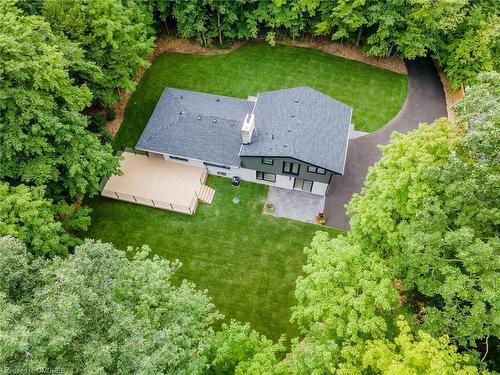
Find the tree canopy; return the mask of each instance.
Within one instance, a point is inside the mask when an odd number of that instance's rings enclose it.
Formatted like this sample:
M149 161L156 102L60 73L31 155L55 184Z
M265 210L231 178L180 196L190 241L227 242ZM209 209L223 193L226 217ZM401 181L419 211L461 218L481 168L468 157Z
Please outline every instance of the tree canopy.
M482 83L467 91L465 98L458 108L459 124L440 120L431 125L425 125L405 136L395 134L390 144L383 148L383 157L369 173L361 194L354 197L349 206L353 238L368 252L376 252L386 259L395 277L401 278L409 307L420 311L423 328L436 335L448 334L455 343L467 348L482 348L493 337L498 337L500 302L498 295L500 266L499 261L500 242L498 238L500 175L498 163L499 117L498 74L489 74L479 78Z
M78 112L91 103L92 94L85 83L78 84L69 76L73 66L92 69L92 65L80 59L82 54L78 46L59 36L53 34L48 24L38 16L24 16L8 2L0 4L0 34L2 69L2 84L0 88L0 171L0 178L12 182L47 187L47 195L57 199L80 199L87 194L91 195L97 192L102 178L116 171L118 166L118 159L113 156L110 145L103 145L95 135L87 131L87 118ZM71 61L67 58L73 56L76 60Z
M73 254L64 259L45 260L32 258L20 242L11 237L3 237L0 241L0 326L2 330L0 337L0 364L4 367L20 367L37 372L49 368L78 373L176 373L195 374L202 373L206 366L206 357L202 355L213 332L211 325L220 317L205 292L195 290L192 284L185 281L175 287L171 280L180 263L148 257L149 249L144 246L130 261L124 252L114 249L111 245L88 241L76 248Z
M162 21L175 20L179 36L193 38L206 46L217 40L222 46L229 40L246 40L265 34L267 42L275 43L277 34L285 38L303 38L306 32L315 35L324 35L334 41L347 42L362 46L367 54L382 57L397 53L408 59L432 54L445 69L453 86L458 89L461 82L469 83L474 81L480 71L492 71L499 68L499 47L498 38L500 33L498 4L492 0L473 1L469 0L450 1L446 0L401 1L397 0L336 0L263 0L257 1L243 0L233 1L191 0L170 2L166 0L160 0L155 13Z
M42 14L44 18L51 26L53 31L80 45L84 52L85 58L95 64L99 70L90 76L87 71L75 71L75 77L78 82L84 82L91 90L95 99L106 105L113 103L117 98L116 88L127 90L131 90L136 84L133 80L139 67L149 65L145 58L152 51L153 45L153 15L150 9L139 1L93 0L44 0Z
M87 209L78 209L62 202L56 205L44 197L45 193L42 187L31 188L25 185L9 186L9 184L0 182L0 236L13 236L24 242L32 253L37 256L44 256L65 255L70 247L80 242L74 233L79 234L89 226L90 220Z

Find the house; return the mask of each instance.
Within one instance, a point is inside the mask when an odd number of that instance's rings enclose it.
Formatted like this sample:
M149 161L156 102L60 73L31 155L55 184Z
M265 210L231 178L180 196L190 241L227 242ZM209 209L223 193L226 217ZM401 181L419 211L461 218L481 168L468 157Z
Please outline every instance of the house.
M137 144L136 149L160 155L167 161L202 167L210 174L228 177L238 176L243 180L310 192L319 195L325 195L336 176L344 174L352 111L351 107L307 86L264 92L246 100L236 98L169 88L165 89Z

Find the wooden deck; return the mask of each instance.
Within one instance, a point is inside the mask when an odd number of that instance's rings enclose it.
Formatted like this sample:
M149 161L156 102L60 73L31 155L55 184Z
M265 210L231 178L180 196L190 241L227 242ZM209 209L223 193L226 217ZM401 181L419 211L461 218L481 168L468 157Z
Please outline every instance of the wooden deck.
M124 152L121 167L123 175L119 176L112 176L106 183L100 195L110 198L188 214L194 214L199 201L206 203L212 202L215 191L205 184L208 174L206 168L164 160L163 156L154 154L144 155L128 152Z

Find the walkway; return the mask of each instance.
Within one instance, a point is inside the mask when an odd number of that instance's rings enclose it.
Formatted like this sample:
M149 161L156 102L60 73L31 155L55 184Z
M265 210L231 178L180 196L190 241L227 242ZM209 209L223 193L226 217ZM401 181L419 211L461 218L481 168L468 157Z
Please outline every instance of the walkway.
M409 81L407 98L401 110L396 117L385 126L376 132L350 140L344 176L334 177L330 190L326 199L325 212L328 218L327 225L333 227L346 230L350 229L348 218L344 207L350 200L354 193L360 192L369 167L379 160L381 156L380 151L377 146L389 143L391 132L396 131L406 133L415 128L421 123L430 123L438 118L447 116L444 92L437 72L431 60L423 57L415 60L407 62Z

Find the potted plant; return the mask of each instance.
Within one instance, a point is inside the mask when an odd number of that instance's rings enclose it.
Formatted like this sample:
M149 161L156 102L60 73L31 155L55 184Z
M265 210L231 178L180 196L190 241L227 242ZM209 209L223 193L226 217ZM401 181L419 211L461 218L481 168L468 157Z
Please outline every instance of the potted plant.
M267 202L265 205L266 212L271 213L274 211L274 207L273 203Z
M318 215L316 215L316 222L322 225L326 224L327 220L327 215L321 212L322 213L318 213Z

